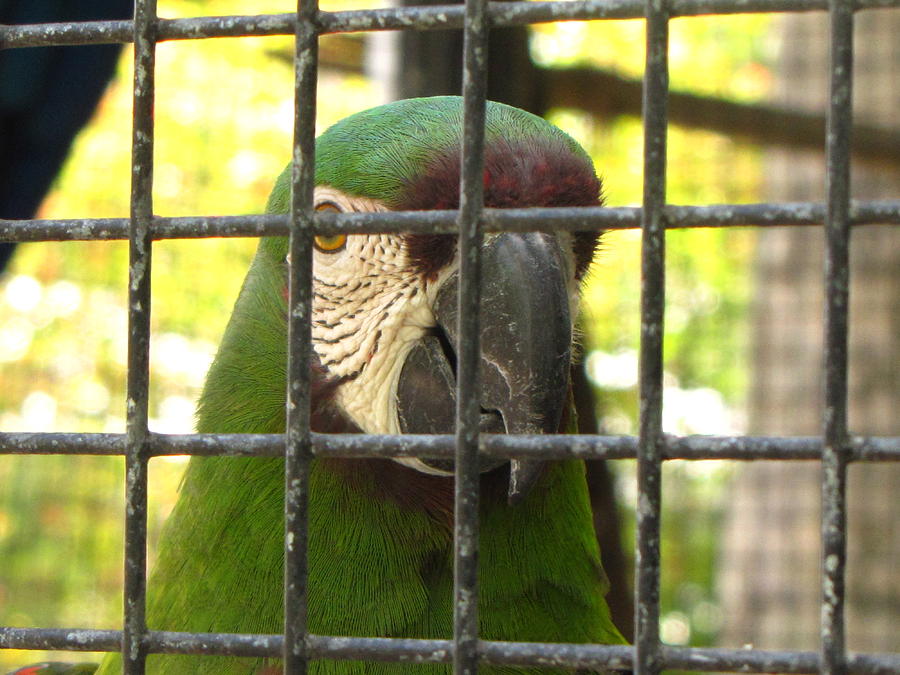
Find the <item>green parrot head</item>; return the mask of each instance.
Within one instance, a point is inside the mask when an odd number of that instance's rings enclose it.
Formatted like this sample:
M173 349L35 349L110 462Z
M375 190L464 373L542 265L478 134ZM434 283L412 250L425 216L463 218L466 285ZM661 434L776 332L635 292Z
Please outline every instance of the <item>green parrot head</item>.
M449 433L454 432L458 257L456 236L399 234L316 236L313 254L312 361L310 425L316 432ZM443 638L452 635L453 499L452 465L435 458L386 460L320 459L310 465L308 501L309 629L318 635ZM154 630L277 634L283 627L284 461L282 458L192 457L178 500L160 538L158 562L148 584L147 625ZM527 491L540 467L517 460L508 464L484 461L480 512L479 631L484 638L622 643L603 599L606 588L594 534L583 465L576 461L550 463L541 473L540 487ZM598 233L531 233L486 234L482 250L480 426L484 433L552 433L560 430L566 401L579 283L593 255ZM325 131L317 141L315 207L342 212L453 209L458 206L462 103L457 97L405 100L351 116ZM285 429L288 245L286 238L263 238L234 308L198 405L197 430L202 433L281 433ZM599 205L601 187L588 157L574 141L547 122L512 107L487 104L484 191L487 207ZM277 672L281 665L263 660L154 654L148 661L148 673L235 674ZM310 663L310 673L417 673L420 665L317 661ZM289 170L280 177L268 204L269 212L286 213L290 199ZM103 675L121 672L121 658L110 655L99 671ZM450 667L432 663L430 672L450 673Z
M315 237L312 341L319 380L331 383L331 419L337 410L350 429L379 434L416 433L452 433L455 411L456 294L458 262L455 235L360 234ZM579 283L594 253L599 233L561 233L487 234L483 250L481 431L489 433L554 433L559 430L566 396ZM315 209L343 212L453 209L458 207L463 102L457 96L402 100L356 114L337 123L317 138ZM487 208L599 205L602 188L588 156L575 141L545 120L510 106L488 102L486 120L484 197ZM272 213L287 213L290 200L290 166L279 178L266 208ZM452 473L452 462L406 458L396 460L422 472L441 475ZM272 265L286 265L286 241L265 240L259 253ZM511 496L520 493L536 472L521 462L513 462ZM485 461L484 471L498 465Z

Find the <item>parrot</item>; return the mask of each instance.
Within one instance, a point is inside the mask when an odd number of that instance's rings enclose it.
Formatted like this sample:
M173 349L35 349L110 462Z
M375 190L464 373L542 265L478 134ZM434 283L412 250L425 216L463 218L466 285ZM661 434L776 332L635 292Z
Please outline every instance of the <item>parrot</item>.
M311 333L311 430L324 433L449 434L454 430L458 256L455 234L322 234L314 237ZM308 629L319 635L452 639L453 569L453 460L406 457L393 459L313 459L310 473L308 539ZM583 461L480 460L479 629L482 640L625 644L604 599L608 587L594 533ZM163 529L147 592L147 625L150 630L275 634L283 631L284 458L193 456L188 464L177 501ZM599 232L486 233L482 249L480 427L481 433L548 434L569 431L574 420L569 379L580 286L598 246ZM463 106L461 97L443 96L398 101L350 115L316 138L314 209L341 213L455 209L459 204ZM196 418L198 433L285 433L289 246L285 237L263 237L250 266L199 399ZM505 104L486 102L483 205L490 208L601 205L601 184L588 155L572 138L544 119ZM146 661L148 674L253 674L282 672L279 659L151 653ZM452 665L323 660L308 663L314 675L449 674ZM266 206L269 213L289 212L291 166L279 176ZM121 673L121 654L108 653L97 674ZM482 666L489 675L529 672L512 666Z

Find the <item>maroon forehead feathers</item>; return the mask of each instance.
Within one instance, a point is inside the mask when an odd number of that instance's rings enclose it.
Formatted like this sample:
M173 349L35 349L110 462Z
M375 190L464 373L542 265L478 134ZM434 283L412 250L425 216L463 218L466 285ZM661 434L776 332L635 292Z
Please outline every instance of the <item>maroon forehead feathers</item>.
M485 147L484 192L485 207L494 208L553 206L595 206L600 204L601 185L589 160L574 153L562 142L550 142L542 145L512 141L496 141ZM433 159L425 168L421 175L412 180L396 208L402 210L456 209L458 202L461 157L458 148L454 147Z
M555 139L545 144L526 143L519 141L495 141L485 147L484 203L487 208L598 206L602 204L601 185L588 158L572 153L570 148ZM421 174L409 183L400 202L393 207L397 210L425 210L456 209L459 203L460 157L459 149L455 147L433 159ZM406 239L408 254L427 277L433 276L453 258L456 238L451 235L408 235ZM574 238L577 278L581 278L592 260L599 237L599 232L578 232Z

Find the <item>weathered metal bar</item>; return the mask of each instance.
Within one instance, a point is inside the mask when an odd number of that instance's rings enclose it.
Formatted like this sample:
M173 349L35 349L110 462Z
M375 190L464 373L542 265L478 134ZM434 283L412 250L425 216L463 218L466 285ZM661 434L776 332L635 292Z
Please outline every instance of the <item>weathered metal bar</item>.
M663 210L666 229L743 226L818 226L825 222L826 205L817 203L762 203L695 206L667 205ZM523 209L484 209L482 216L484 231L577 231L585 229L631 229L640 227L642 209L638 207L543 207ZM313 228L316 234L409 232L414 233L457 233L458 212L449 210L434 211L357 213L318 212L313 215ZM288 236L288 217L284 215L261 214L236 216L154 217L151 226L151 238L155 240L218 237ZM79 241L127 239L129 218L107 218L103 219L27 220L0 220L0 241ZM900 224L900 199L851 202L849 217L851 226Z
M824 388L824 403L822 467L822 590L821 621L821 672L825 675L844 675L846 670L845 619L845 576L847 557L847 494L848 431L847 427L848 367L849 264L850 144L852 120L853 8L851 0L830 0L829 5L830 31L830 82L827 120L826 175L827 202L825 267Z
M666 185L669 10L667 0L646 0L646 43L643 93L644 161L642 228L639 393L638 498L636 508L637 532L635 571L635 654L634 672L638 675L657 675L661 670L659 629L661 484L663 381L663 330L665 299L665 239L664 212Z
M454 551L453 668L455 675L475 675L478 671L478 589L480 474L478 454L480 403L479 397L480 333L480 306L482 228L485 119L486 113L488 23L486 0L465 0L463 60L463 128L458 225L459 275L458 302L457 391L454 505Z
M290 220L290 252L288 338L288 376L285 465L285 544L283 672L287 675L302 675L306 674L309 655L307 651L308 515L309 483L312 457L310 432L311 370L310 366L312 305L313 245L313 200L315 176L315 132L318 53L318 34L316 26L319 11L317 0L297 0L294 63L295 91Z
M148 424L152 241L150 231L153 210L152 201L154 132L153 112L155 95L156 0L136 0L134 12L134 42L133 109L129 243L128 330L126 428L127 445L125 491L126 495L123 629L121 646L124 675L143 675L146 668L146 651L143 644L145 631L148 466L149 458L146 447L149 436Z
M562 21L580 21L596 19L635 19L644 17L643 0L568 0L521 3L492 1L486 10L493 26L507 26ZM449 4L426 7L400 7L320 13L318 23L319 32L328 33L410 29L425 30L460 29L464 21L464 7ZM120 20L16 25L0 25L0 49L60 45L127 43L133 41L132 22ZM201 17L159 20L159 41L251 36L290 35L294 33L295 14L281 14ZM669 9L671 17L715 14L797 12L828 10L828 0L673 0ZM898 6L898 0L855 0L854 7L859 10Z
M480 641L478 647L481 663L488 665L538 666L577 669L628 669L633 661L631 647L605 645ZM820 655L814 652L770 651L750 649L692 648L663 646L662 653L667 667L705 672L726 671L756 673L818 673L820 668ZM341 637L309 635L309 658L422 663L443 663L452 660L453 642L446 640ZM204 654L276 658L282 654L284 636L265 634L219 634L149 631L145 639L147 651L153 653ZM81 651L115 651L120 643L121 631L104 630L12 628L0 627L0 648ZM853 654L846 659L848 675L893 675L900 670L900 654Z
M805 461L821 459L823 444L821 437L685 436L663 435L661 457L665 460L778 460ZM633 459L637 456L638 438L630 436L560 435L480 435L478 452L496 458L585 459ZM443 459L453 458L455 451L455 435L405 435L399 436L355 434L332 435L311 433L313 456L337 458L375 458L427 456ZM185 455L210 456L281 456L284 452L284 436L277 434L202 434L168 435L151 433L145 444L145 451L150 457ZM0 455L7 454L120 456L126 454L127 440L125 434L0 433ZM848 442L847 459L853 462L881 462L900 461L900 437L851 437Z
M0 627L0 649L42 650L91 651L119 651L122 645L123 631L62 628L36 628Z
M54 455L71 454L105 456L121 456L127 453L127 438L126 434L96 433L32 432L0 432L0 454L21 454Z
M814 652L790 651L769 651L756 649L684 648L664 646L662 650L667 668L684 669L708 672L723 671L765 673L818 673L822 670L820 656ZM871 675L896 675L900 666L900 655L892 654L856 654L848 657L847 672Z

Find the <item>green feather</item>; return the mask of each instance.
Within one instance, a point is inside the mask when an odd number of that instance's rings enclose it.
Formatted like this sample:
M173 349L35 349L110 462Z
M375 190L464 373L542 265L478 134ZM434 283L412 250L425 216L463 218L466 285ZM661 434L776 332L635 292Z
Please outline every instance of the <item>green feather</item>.
M379 199L391 209L401 202L409 185L430 161L460 146L462 130L462 98L445 96L402 100L354 114L334 124L316 140L316 183L330 185L348 194ZM560 146L589 162L587 154L572 138L540 117L504 104L488 102L486 110L485 145L517 141L534 146ZM278 179L269 200L267 211L274 213L289 212L291 169L289 165Z
M147 625L154 630L214 632L275 633L282 632L283 516L283 460L275 458L194 457L188 466L178 502L163 531L157 563L148 583ZM452 637L452 532L425 512L373 497L368 473L350 485L330 464L316 459L311 470L309 537L309 630L326 635L444 638ZM600 564L582 461L554 463L525 500L515 507L507 505L504 491L484 491L481 514L479 617L481 638L501 640L625 643L612 623L604 598L608 585ZM284 432L286 342L285 239L262 239L212 367L198 407L198 431L224 433L280 433ZM458 142L459 98L408 100L355 115L334 126L317 140L317 180L353 193L393 200L439 144ZM225 657L150 655L147 673L198 675L257 673L268 665L262 660ZM514 134L559 137L581 154L577 145L543 120L506 106L488 105L488 134L501 134L507 126ZM450 673L450 666L322 660L309 664L313 675ZM288 173L282 175L269 201L269 212L287 211ZM121 656L109 655L98 672L103 675L121 672ZM485 667L487 674L530 672L523 668Z

